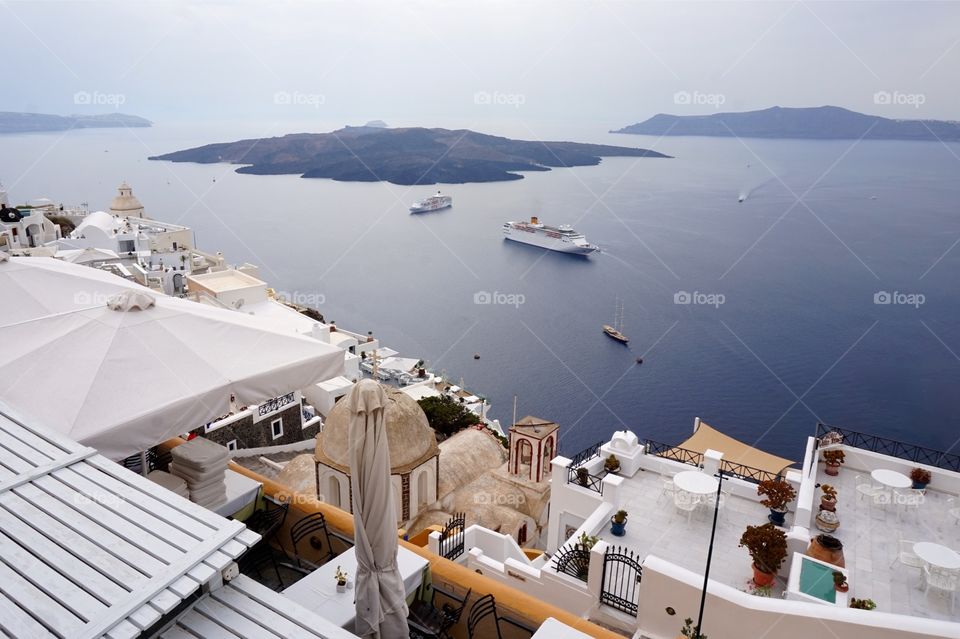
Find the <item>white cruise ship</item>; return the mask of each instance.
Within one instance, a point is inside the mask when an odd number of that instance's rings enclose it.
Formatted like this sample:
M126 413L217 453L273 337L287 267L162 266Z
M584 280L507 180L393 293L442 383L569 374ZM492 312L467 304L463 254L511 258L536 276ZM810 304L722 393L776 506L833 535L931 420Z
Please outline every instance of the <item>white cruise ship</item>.
M529 222L521 222L513 221L504 223L503 229L506 239L528 244L560 252L586 255L599 251L599 247L588 242L582 234L576 231L569 225L562 225L555 227L543 225L535 215Z
M413 203L409 210L413 213L429 212L447 208L452 206L452 196L443 195L438 190L436 195Z

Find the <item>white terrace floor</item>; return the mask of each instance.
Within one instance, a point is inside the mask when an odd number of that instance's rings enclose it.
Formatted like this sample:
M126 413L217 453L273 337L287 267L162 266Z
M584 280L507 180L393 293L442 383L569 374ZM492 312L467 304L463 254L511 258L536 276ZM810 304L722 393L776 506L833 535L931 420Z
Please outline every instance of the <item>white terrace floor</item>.
M933 590L926 594L919 588L920 570L891 564L896 556L899 533L905 540L932 541L960 550L960 527L947 519L945 502L948 496L930 490L919 512L906 514L899 520L895 511L859 499L853 483L857 472L843 469L838 477L825 478L839 490L837 510L841 525L834 535L843 541L847 568L852 569L850 596L874 599L879 610L960 622L960 601L955 612L951 612L949 599ZM614 537L606 524L599 535L604 541L638 552L641 557L653 554L700 574L705 568L713 511L705 509L694 512L689 524L686 513L677 512L671 496L661 496L661 475L655 472L641 471L622 485L623 507L630 514L625 537ZM730 496L719 518L710 575L712 579L749 592L752 578L751 562L746 549L737 546L745 526L766 523L769 511L756 501ZM782 596L784 582L779 578L772 596ZM792 526L792 513L787 515L787 525ZM812 535L821 532L813 528Z

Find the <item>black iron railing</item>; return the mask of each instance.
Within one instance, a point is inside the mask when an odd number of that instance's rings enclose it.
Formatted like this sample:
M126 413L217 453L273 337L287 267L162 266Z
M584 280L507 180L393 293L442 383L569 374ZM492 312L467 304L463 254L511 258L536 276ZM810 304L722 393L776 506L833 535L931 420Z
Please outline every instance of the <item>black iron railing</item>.
M782 477L782 474L774 473L745 465L723 460L720 467L720 472L728 476L732 476L751 483L758 483L765 480L774 480Z
M817 428L817 437L822 438L829 433L836 433L842 436L842 443L848 446L882 454L917 463L955 472L960 472L960 454L945 452L918 445L901 442L892 439L818 423Z
M448 521L440 535L439 548L439 554L449 560L454 560L464 552L465 520L465 513L455 513L453 517Z
M602 442L598 442L591 446L590 446L576 454L572 457L570 467L575 468L592 459L599 456Z
M590 549L584 545L579 543L563 548L557 553L553 559L553 564L556 571L562 573L572 576L584 582L588 581L590 558Z
M639 556L624 547L610 546L605 550L600 598L601 603L635 616L638 612L639 596L639 588L642 576L642 568Z
M575 468L571 466L568 470L567 484L572 483L596 492L603 495L603 486L602 482L603 476L593 475L588 472L585 467L581 467Z
M648 454L653 454L660 457L676 461L698 467L702 467L703 461L703 454L695 451L678 447L647 439L645 443Z

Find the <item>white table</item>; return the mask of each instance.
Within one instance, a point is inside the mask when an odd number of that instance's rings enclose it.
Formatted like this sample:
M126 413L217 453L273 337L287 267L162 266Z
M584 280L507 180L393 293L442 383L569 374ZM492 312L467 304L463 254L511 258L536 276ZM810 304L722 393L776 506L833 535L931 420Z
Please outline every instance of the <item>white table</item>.
M552 617L548 617L530 639L590 639L590 636L563 623Z
M683 471L674 476L674 484L678 490L697 495L706 495L717 492L719 482L716 478L699 471Z
M924 561L933 566L950 570L960 569L960 554L945 546L931 542L919 542L913 545L913 552Z
M355 581L357 570L355 548L351 548L345 552L333 558L283 591L283 595L342 627L352 631L356 613L354 599L355 588L348 588L343 594L336 591L335 574L338 566L347 573L351 583ZM404 582L406 594L408 598L422 585L424 571L430 562L417 554L401 546L398 553L398 567Z
M871 472L872 479L881 484L891 488L904 489L912 487L912 482L909 477L899 472L887 469L878 469Z
M261 483L233 470L227 469L225 475L226 501L210 509L218 514L225 517L233 515L256 501L261 487Z

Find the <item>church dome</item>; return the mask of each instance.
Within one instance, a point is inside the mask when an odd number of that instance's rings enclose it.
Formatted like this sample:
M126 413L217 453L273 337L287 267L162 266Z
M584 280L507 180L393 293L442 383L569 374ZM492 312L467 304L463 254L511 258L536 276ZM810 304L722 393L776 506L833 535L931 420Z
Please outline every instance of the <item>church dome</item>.
M419 404L407 394L391 387L382 386L387 398L385 418L392 474L402 474L412 470L427 460L439 454L436 436ZM352 416L348 401L340 400L332 409L325 422L322 433L318 435L315 453L317 461L349 474L350 457L349 452L349 433Z
M142 215L144 208L138 199L133 195L131 187L124 181L118 188L118 195L113 198L110 209L113 214L117 215L128 216L133 215L137 216Z

